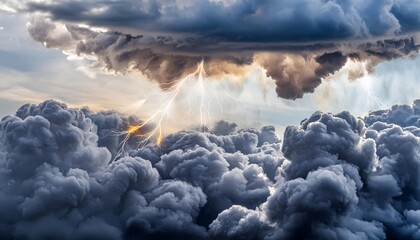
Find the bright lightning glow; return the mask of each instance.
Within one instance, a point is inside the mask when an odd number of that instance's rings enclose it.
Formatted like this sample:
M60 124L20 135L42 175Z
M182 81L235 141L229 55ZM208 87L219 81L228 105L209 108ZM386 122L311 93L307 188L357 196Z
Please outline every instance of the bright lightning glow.
M377 106L381 108L385 108L385 107L380 100L380 99L375 92L372 83L375 81L369 73L368 68L369 61L363 61L358 63L361 64L363 71L360 71L358 76L357 77L359 85L361 88L365 93L368 101L373 101Z
M188 105L187 118L194 111L194 113L198 112L200 121L200 128L204 130L205 126L211 121L210 100L214 98L223 112L222 104L219 97L220 93L222 93L232 99L235 99L227 94L221 87L216 84L217 90L210 89L206 89L205 82L212 79L206 74L204 67L204 61L201 61L197 66L195 71L184 78L175 82L170 88L166 90L165 95L169 93L167 100L147 119L139 125L131 125L124 131L116 134L124 137L119 146L119 151L116 157L117 158L123 154L125 149L125 146L130 137L135 136L140 140L139 145L143 146L148 143L151 139L155 138L155 143L159 146L162 142L164 138L163 131L163 126L164 120L170 117L170 111L176 100L187 97ZM193 109L191 106L191 101L196 99L198 96L198 109ZM142 106L147 101L148 97L140 102ZM186 96L182 94L186 88L188 88ZM155 93L148 96L157 95ZM154 128L150 126L154 124Z
M387 107L383 104L382 103L380 99L377 95L373 89L375 89L370 85L372 84L372 80L370 76L366 76L359 80L362 89L366 94L366 96L368 101L372 101L380 108L385 108Z

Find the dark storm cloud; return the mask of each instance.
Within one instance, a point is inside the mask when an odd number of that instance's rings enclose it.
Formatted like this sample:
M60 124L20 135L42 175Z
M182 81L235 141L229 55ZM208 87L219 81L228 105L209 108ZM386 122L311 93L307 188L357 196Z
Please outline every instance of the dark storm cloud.
M346 112L334 115L317 112L296 126L287 127L282 143L277 137L273 127L236 130L236 124L221 121L209 132L183 131L167 136L159 148L152 142L142 148L136 148L135 139L127 148L127 154L111 161L118 150L119 136L108 136L105 132L124 129L130 122L139 120L113 112L94 113L86 109L72 109L61 103L49 100L37 105L24 105L12 116L5 116L0 123L0 239L279 239L418 239L420 213L419 162L420 154L419 99L412 106L398 105L389 110L372 112L363 121Z
M138 71L159 83L162 88L166 88L179 79L194 71L198 62L205 59L207 72L213 76L229 74L242 76L249 65L253 63L265 68L267 75L275 80L278 97L289 99L301 98L306 92L313 92L323 79L341 69L348 59L359 61L369 61L369 71L380 62L402 57L416 55L419 49L418 36L420 29L420 22L418 18L419 1L399 0L370 0L366 1L350 0L342 1L276 0L232 0L228 1L214 0L192 1L188 0L166 1L157 0L149 1L106 1L98 0L86 2L67 1L7 1L7 6L21 12L28 12L34 15L29 26L29 32L33 38L48 47L58 48L69 52L98 60L107 70L119 72ZM92 27L106 29L101 31L92 30ZM79 24L88 25L81 28Z
M374 123L366 128L362 121L345 112L335 115L317 113L302 122L300 127L290 127L286 130L283 151L286 161L282 164L280 173L277 177L276 189L262 206L261 211L234 206L222 212L210 226L210 234L216 238L225 239L245 239L249 236L253 239L418 239L418 210L419 205L418 174L418 160L420 156L420 141L415 121L404 121L406 117L416 120L419 116L417 99L413 106L394 106L392 110L372 114L367 118ZM259 231L250 233L246 231L250 225ZM406 113L397 120L396 116L398 111ZM396 125L399 120L404 122L404 128ZM379 116L378 122L374 122L375 116ZM266 214L265 218L259 214ZM395 124L390 126L387 122Z
M93 26L135 29L140 32L158 32L162 33L195 34L208 38L221 39L228 42L277 42L294 41L305 42L344 39L357 39L375 36L393 35L397 32L414 31L420 30L418 17L415 13L419 8L417 4L407 0L356 1L352 0L341 1L275 0L256 1L252 0L243 0L221 1L217 0L191 1L186 0L170 1L155 0L151 1L133 1L113 2L97 0L88 2L66 1L40 2L26 1L23 11L47 13L52 19L73 22L83 22Z
M394 105L391 109L387 110L383 110L371 112L368 116L366 116L364 120L367 125L372 125L377 122L380 122L388 124L394 124L398 125L402 127L408 127L412 126L420 128L420 100L415 100L413 106L401 105Z
M237 129L238 125L236 123L224 121L225 120L222 120L217 122L216 121L215 125L212 130L214 134L219 135L228 135L234 133Z
M0 235L2 239L44 239L48 238L63 239L157 239L171 237L187 239L208 239L206 227L216 218L218 213L237 203L253 209L265 201L269 194L269 187L274 183L266 177L264 162L255 160L251 163L247 159L247 152L256 154L260 151L258 140L260 136L266 139L261 154L275 158L279 143L268 137L274 129L234 131L223 136L196 132L181 132L165 139L161 149L152 144L140 149L134 148L135 144L130 145L127 150L131 156L120 157L114 162L112 154L118 151L119 136L110 135L106 132L120 131L126 128L130 122L139 120L112 112L94 113L86 109L72 109L61 103L53 101L47 101L39 105L25 105L19 108L15 116L6 116L0 123L0 178L2 179L0 197L2 215L0 219ZM267 164L279 168L281 161L271 161ZM234 153L228 153L223 147ZM231 168L230 163L237 164Z
M339 70L347 62L347 56L343 56L341 52L335 51L337 52L326 53L316 56L287 55L269 54L264 54L256 57L258 63L267 70L267 76L275 79L277 96L288 99L302 98L304 93L311 92L320 84L323 78Z

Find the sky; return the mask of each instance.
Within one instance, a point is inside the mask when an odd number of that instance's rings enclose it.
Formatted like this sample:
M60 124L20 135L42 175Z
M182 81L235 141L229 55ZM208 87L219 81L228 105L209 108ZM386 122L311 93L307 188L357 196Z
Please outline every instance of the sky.
M115 110L145 118L153 115L155 109L164 103L168 96L164 96L165 91L146 75L138 71L113 72L98 66L90 60L56 47L46 48L43 43L35 40L28 31L29 26L34 17L27 13L21 14L4 11L0 13L0 38L1 44L0 69L2 76L0 80L1 100L0 114L4 116L13 113L17 107L25 103L38 103L46 99L55 99L76 107L88 106L93 110ZM276 85L274 80L265 74L267 70L256 64L247 67L245 73L212 77L217 81L217 87L213 87L214 92L220 92L219 88L223 89L219 100L209 98L210 112L207 117L209 123L222 119L236 122L245 128L266 125L275 125L280 135L288 124L297 124L307 115L317 110L335 113L346 110L361 116L372 110L388 108L394 104L408 104L420 95L418 74L420 58L415 55L380 62L372 71L354 80L348 80L348 73L357 63L347 63L342 69L322 78L322 83L311 93L303 94L302 98L291 100L280 97L275 93ZM165 120L166 131L171 132L197 125L198 120L191 116L185 118L187 111L198 111L197 107L185 106L185 96L179 96L170 114L170 120ZM164 94L158 98L150 97L150 92ZM148 99L140 108L139 105L144 99ZM193 102L197 100L198 96L193 96Z
M0 0L0 239L42 240L46 239L157 240L314 240L363 240L420 239L420 0Z

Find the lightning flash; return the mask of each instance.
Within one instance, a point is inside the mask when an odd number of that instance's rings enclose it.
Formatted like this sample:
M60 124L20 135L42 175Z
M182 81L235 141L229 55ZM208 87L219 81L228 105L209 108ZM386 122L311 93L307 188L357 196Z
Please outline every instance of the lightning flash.
M215 99L223 113L223 108L220 99L220 93L224 94L230 98L235 99L225 92L219 85L215 84L217 89L206 89L205 85L205 81L212 80L205 71L204 66L204 60L197 64L197 68L194 72L175 82L164 94L169 94L166 101L148 118L145 121L138 125L131 125L124 131L118 134L124 137L119 146L119 151L116 157L121 156L124 152L125 146L128 140L133 136L138 137L140 147L148 143L151 139L155 138L155 142L159 146L162 142L164 138L163 127L165 120L171 117L170 111L175 101L186 98L188 101L188 110L186 116L189 118L190 114L198 112L200 120L200 127L202 131L211 119L210 104L210 99ZM198 97L198 109L193 109L191 102L196 99ZM157 93L148 96L146 100L142 100L142 104L151 96ZM180 92L189 92L185 95Z

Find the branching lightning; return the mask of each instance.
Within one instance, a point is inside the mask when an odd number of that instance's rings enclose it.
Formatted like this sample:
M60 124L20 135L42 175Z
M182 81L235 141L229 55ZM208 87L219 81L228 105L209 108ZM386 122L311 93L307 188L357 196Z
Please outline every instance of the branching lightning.
M138 137L140 147L148 143L151 139L155 138L155 142L159 146L162 142L164 138L163 129L163 124L166 118L171 117L170 112L171 108L176 100L180 98L188 97L188 106L187 117L189 117L192 112L198 112L200 120L200 128L203 129L208 124L211 119L210 104L210 97L215 98L222 112L224 111L219 96L221 92L233 100L234 98L225 92L221 87L216 84L217 90L210 89L206 89L205 82L212 79L205 72L203 59L197 66L196 71L177 81L169 88L168 88L164 94L169 94L166 101L148 118L145 121L138 125L130 125L125 131L117 133L119 135L124 137L119 145L119 151L116 158L124 154L126 142L133 136ZM199 103L198 110L191 107L191 99L198 94L199 96ZM192 90L188 91L188 95L181 94L182 88L191 87L192 85ZM143 103L155 93L150 95L144 100L140 101ZM138 133L142 131L145 133Z

